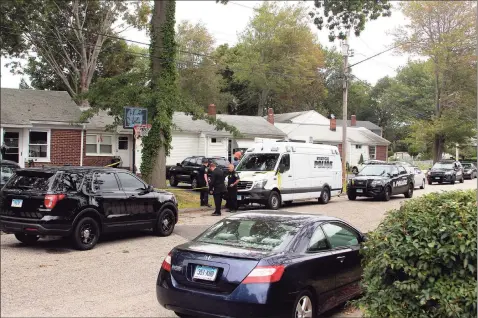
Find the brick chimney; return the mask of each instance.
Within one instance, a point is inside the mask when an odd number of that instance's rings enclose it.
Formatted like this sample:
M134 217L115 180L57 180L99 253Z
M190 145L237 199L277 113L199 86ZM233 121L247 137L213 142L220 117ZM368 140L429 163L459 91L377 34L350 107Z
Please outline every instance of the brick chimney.
M214 104L210 104L208 107L208 115L212 117L216 118L216 105Z
M351 126L356 126L356 121L357 123L356 116L356 115L351 115Z
M267 120L270 124L274 125L274 113L272 108L268 108L267 119Z
M336 131L336 119L334 115L331 115L330 122L330 130L332 131Z

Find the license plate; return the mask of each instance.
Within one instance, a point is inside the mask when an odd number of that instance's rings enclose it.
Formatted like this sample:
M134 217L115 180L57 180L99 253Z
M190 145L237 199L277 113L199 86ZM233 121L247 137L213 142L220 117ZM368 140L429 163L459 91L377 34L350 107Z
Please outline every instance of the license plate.
M11 203L11 207L15 207L19 208L22 207L23 200L19 199L13 199Z
M237 195L237 200L240 200L238 201L242 200L242 196L241 195Z
M195 267L195 271L193 277L195 279L211 281L215 281L218 271L218 269L213 267L199 265Z
M363 193L363 190L361 189L356 189L356 192L359 193Z
M440 178L441 177L436 177L433 179L439 180Z

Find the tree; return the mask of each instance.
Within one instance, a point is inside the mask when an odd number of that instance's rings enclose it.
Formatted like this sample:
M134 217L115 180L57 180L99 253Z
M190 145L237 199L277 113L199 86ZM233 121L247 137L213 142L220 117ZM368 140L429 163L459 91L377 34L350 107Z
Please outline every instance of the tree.
M19 85L19 89L31 89L31 88L27 83L24 78L22 78L20 83Z
M184 21L177 26L176 40L179 48L178 65L180 90L183 97L205 109L209 104L214 103L220 112L227 110L227 104L232 98L229 94L220 91L223 85L223 80L218 67L212 56L215 50L214 48L215 40L203 23L192 24L188 21Z
M318 69L323 66L323 56L322 51L308 25L308 19L305 7L301 5L293 6L287 4L280 6L276 3L265 2L257 10L244 32L240 35L237 47L238 52L235 62L230 65L230 69L234 72L234 76L241 82L248 81L248 88L258 101L256 114L262 117L265 107L287 105L285 101L299 95L304 86L313 85L314 81L319 79Z
M3 56L16 57L25 57L30 56L29 63L30 71L34 73L37 67L44 68L46 64L50 69L48 73L57 77L48 76L47 84L58 88L61 84L77 102L83 103L81 96L87 92L97 70L99 57L108 38L116 33L112 25L121 20L130 25L139 26L145 23L149 5L146 1L134 2L88 0L77 0L60 2L53 0L34 2L22 0L2 1L0 15L2 22L2 31L0 35L2 44L1 52ZM11 65L16 69L23 69L17 62ZM130 14L134 6L137 14ZM39 87L46 83L38 83Z
M402 51L430 58L433 67L434 85L434 113L432 118L425 122L420 121L414 124L414 131L416 135L424 138L433 143L433 157L434 161L440 160L447 142L454 142L468 138L473 134L476 127L469 119L475 117L465 117L470 113L469 109L473 104L470 93L475 90L471 88L473 81L476 90L476 76L471 77L465 76L472 70L476 69L476 63L472 61L475 47L476 31L475 26L476 4L465 2L430 2L408 1L401 3L401 10L410 21L406 27L396 31L395 38ZM423 131L427 131L431 138L423 135ZM456 120L453 126L449 119ZM460 136L461 132L465 133Z
M332 43L336 38L342 39L346 39L346 30L353 29L356 36L359 36L364 29L367 20L376 20L381 16L386 17L391 15L391 5L388 0L369 1L369 0L319 0L314 1L315 9L309 13L311 18L313 18L314 23L321 31L325 26L329 31L329 39Z

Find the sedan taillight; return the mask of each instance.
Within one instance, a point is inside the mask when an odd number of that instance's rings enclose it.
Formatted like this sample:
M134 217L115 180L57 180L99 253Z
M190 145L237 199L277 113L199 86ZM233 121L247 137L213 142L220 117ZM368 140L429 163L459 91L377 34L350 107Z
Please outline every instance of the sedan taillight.
M284 272L285 267L282 264L277 266L259 266L255 267L243 281L242 284L263 283L271 283L276 282L280 280Z
M166 271L170 272L171 270L171 251L165 258L162 264L162 269L164 269Z
M44 199L44 203L45 207L49 209L53 209L57 203L58 201L62 200L67 196L64 194L48 194L50 195L46 195Z

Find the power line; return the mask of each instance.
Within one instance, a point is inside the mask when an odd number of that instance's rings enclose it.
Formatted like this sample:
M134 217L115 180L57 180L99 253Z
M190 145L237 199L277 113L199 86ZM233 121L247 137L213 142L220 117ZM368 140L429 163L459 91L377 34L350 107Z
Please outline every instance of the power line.
M349 68L350 68L361 63L362 63L375 57L390 51L406 44L411 42L407 42L405 43L399 44L385 50L369 57L365 59L355 63L349 66Z

